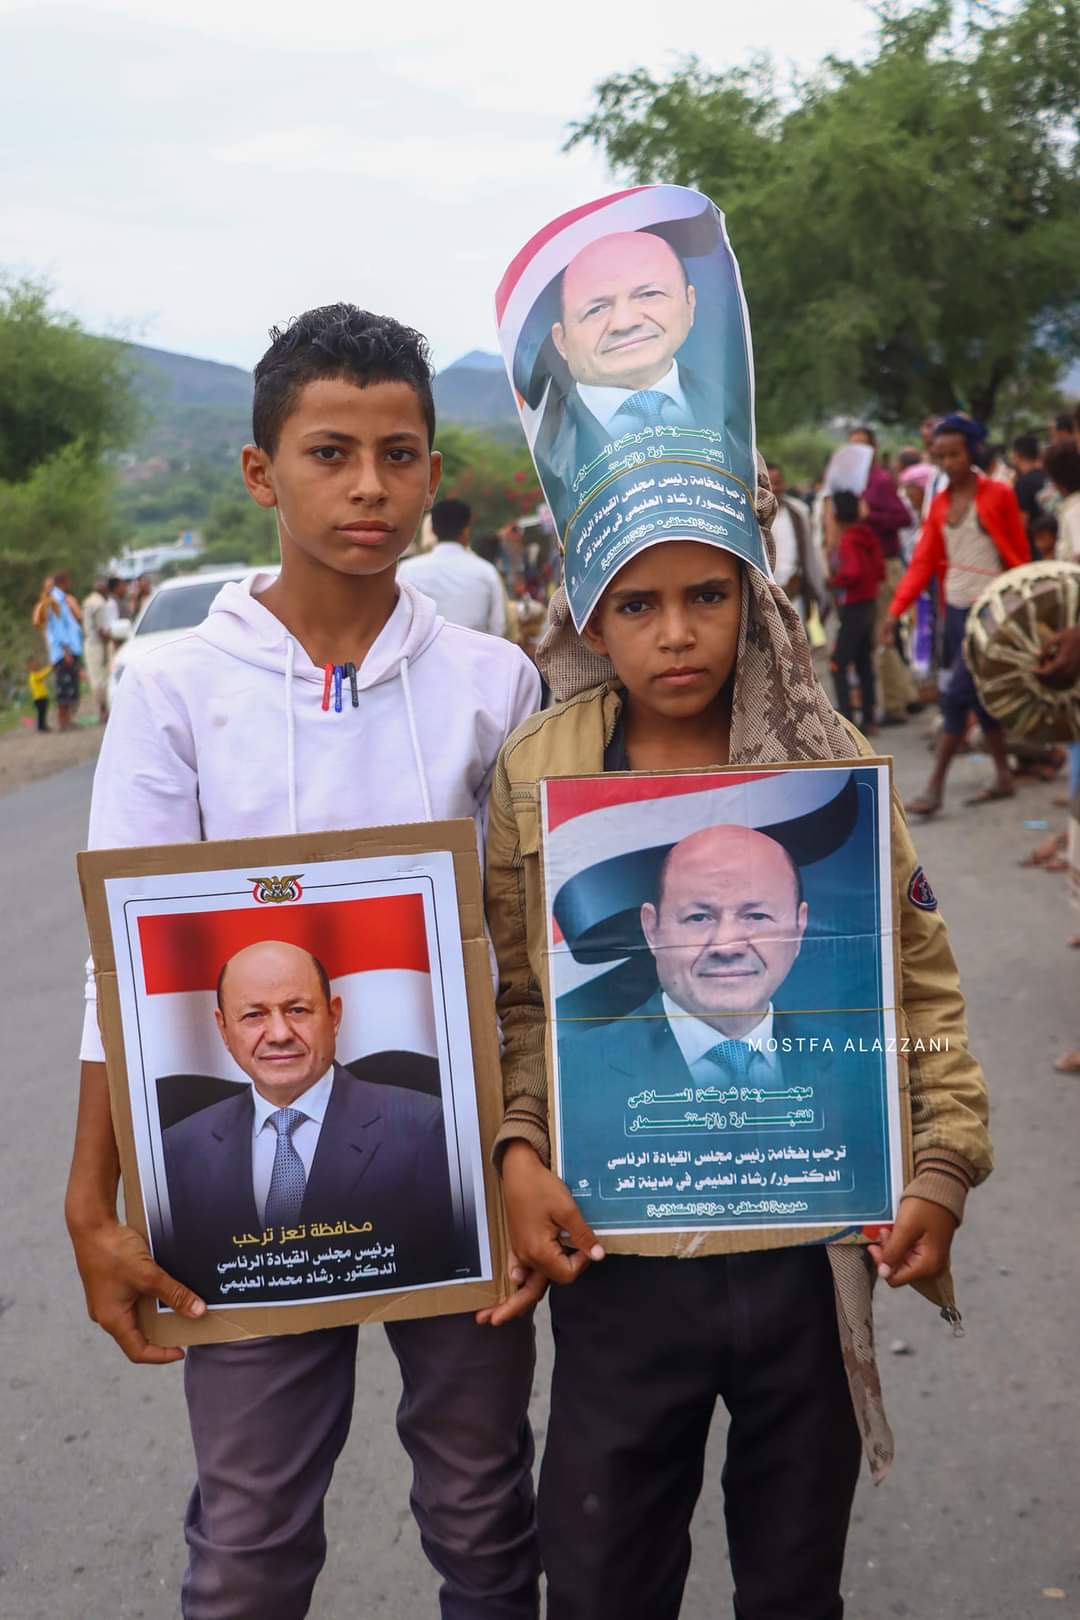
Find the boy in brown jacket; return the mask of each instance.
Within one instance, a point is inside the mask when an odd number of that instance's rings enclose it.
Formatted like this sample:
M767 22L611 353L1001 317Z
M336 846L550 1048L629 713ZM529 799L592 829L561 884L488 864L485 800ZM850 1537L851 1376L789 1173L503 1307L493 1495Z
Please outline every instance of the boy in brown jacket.
M844 1544L862 1448L879 1479L893 1456L874 1357L871 1296L874 1273L894 1287L914 1283L958 1323L948 1272L950 1246L968 1191L991 1170L985 1082L967 1046L964 1006L946 931L894 798L893 846L900 938L900 1035L941 1045L908 1061L915 1169L888 1240L868 1246L798 1245L751 1253L731 1252L684 1260L606 1253L549 1163L545 913L539 854L539 782L560 775L852 758L872 752L858 732L840 722L817 683L798 616L775 585L717 545L671 539L632 556L613 576L580 638L559 596L537 662L561 704L521 725L502 750L490 799L486 906L500 971L505 1117L497 1148L513 1248L514 1297L487 1316L497 1325L531 1307L551 1281L562 1284L551 1300L556 1357L539 1511L551 1620L675 1620L690 1560L689 1524L700 1487L709 1422L718 1395L732 1414L724 1479L728 1538L739 1620L838 1620ZM775 504L761 473L758 518L766 525Z

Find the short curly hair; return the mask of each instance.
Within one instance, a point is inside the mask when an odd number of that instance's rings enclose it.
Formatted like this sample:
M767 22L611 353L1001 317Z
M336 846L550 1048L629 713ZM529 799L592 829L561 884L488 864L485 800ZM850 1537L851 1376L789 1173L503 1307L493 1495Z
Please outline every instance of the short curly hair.
M375 383L403 381L415 390L426 422L430 446L436 430L429 345L423 335L388 316L375 315L346 302L314 308L292 319L285 327L270 329L271 344L254 370L253 436L256 446L273 456L284 424L295 408L299 392L312 381L341 377L362 387Z

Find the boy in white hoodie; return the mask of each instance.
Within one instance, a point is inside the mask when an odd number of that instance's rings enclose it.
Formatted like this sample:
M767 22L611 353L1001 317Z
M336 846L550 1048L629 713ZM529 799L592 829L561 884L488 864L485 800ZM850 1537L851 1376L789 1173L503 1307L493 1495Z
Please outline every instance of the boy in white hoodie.
M128 667L118 692L94 781L90 847L112 847L263 835L466 816L482 820L496 759L506 736L539 705L539 681L528 659L509 643L444 623L426 597L395 579L395 569L440 481L428 350L420 335L390 319L338 305L310 311L279 332L256 369L252 443L243 452L243 477L254 500L278 513L281 574L224 587L204 624ZM198 1475L186 1518L189 1564L181 1597L184 1620L302 1620L325 1555L323 1500L351 1418L357 1329L345 1329L189 1349L184 1374ZM403 1374L397 1429L415 1467L412 1503L427 1556L441 1575L442 1620L525 1620L538 1612L528 1401L534 1364L531 1322L509 1341L461 1315L393 1324L386 1329ZM118 1163L91 975L88 981L79 1118L65 1212L91 1315L136 1364L184 1360L182 1351L150 1346L137 1328L134 1304L145 1295L196 1318L206 1305L156 1265L138 1234L117 1217ZM327 665L348 668L341 702L324 706Z

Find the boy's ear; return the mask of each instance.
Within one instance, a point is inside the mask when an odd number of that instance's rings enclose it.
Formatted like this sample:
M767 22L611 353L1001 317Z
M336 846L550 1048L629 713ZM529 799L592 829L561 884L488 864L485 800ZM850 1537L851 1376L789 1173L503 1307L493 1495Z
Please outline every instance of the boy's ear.
M602 657L608 657L608 651L605 640L600 627L600 613L598 608L593 613L580 632L582 638L591 649Z
M430 471L428 495L425 504L425 511L430 510L434 502L442 476L442 453L434 450L430 454Z
M241 458L242 475L249 494L262 507L269 509L277 506L277 498L273 487L271 459L267 453L253 444L244 445Z

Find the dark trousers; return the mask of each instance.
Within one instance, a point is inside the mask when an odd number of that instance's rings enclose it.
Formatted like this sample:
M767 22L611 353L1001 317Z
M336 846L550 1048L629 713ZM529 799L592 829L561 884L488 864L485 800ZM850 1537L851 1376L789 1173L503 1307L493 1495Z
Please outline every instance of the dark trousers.
M847 666L855 665L861 692L861 720L864 725L873 723L875 711L874 645L873 639L876 610L876 603L871 601L839 606L839 628L831 659L838 711L847 719L854 720Z
M186 1355L185 1384L198 1476L184 1523L190 1555L181 1598L184 1620L304 1620L326 1552L322 1505L352 1417L358 1330L354 1327L193 1348ZM534 1365L532 1319L499 1328L479 1327L468 1314L391 1323L386 1330L402 1372L402 1394L397 1414L398 1433L414 1467L411 1503L425 1553L443 1579L439 1603L443 1620L534 1620L540 1611L532 1478L533 1444L527 1417ZM364 1503L354 1503L357 1536L364 1537ZM355 1593L355 1613L365 1613L364 1593Z
M47 720L47 716L49 704L49 700L46 696L45 698L34 699L34 705L37 717L37 723L36 728L38 732L44 732L48 730Z
M965 734L969 713L974 713L983 732L1001 730L1001 722L990 715L980 702L974 680L966 661L963 644L968 615L968 609L946 604L944 635L944 663L950 672L940 691L939 704L943 719L943 728L946 734L961 737Z
M831 1270L822 1248L801 1248L748 1255L679 1259L609 1256L571 1286L552 1290L551 1305L556 1352L551 1415L538 1495L541 1552L548 1579L548 1620L677 1620L691 1555L690 1524L702 1481L707 1436L716 1399L723 1399L731 1418L722 1484L737 1620L839 1620L844 1611L839 1589L850 1510L860 1462L860 1443L839 1344Z

